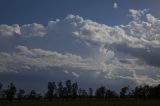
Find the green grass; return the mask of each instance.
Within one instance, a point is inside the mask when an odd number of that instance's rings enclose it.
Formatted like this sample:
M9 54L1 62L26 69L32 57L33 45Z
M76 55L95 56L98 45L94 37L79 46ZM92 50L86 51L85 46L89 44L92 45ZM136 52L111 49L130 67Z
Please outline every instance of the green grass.
M20 102L16 101L8 102L6 101L0 102L0 106L160 106L160 100L120 100L116 99L118 100L108 100L110 101L104 100L67 100L69 101L55 100L50 102L48 101L22 101Z

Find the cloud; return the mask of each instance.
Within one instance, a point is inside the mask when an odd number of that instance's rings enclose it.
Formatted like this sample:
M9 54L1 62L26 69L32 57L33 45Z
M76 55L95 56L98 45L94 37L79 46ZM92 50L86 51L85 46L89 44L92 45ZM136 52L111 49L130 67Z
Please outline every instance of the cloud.
M20 45L16 47L16 50L12 48L12 51L4 52L0 52L0 72L12 72L17 71L21 69L25 69L29 70L34 69L45 69L59 67L63 67L68 69L74 69L97 72L96 75L105 78L113 79L118 78L132 80L138 83L145 83L146 80L148 84L155 84L160 81L146 74L150 72L144 72L143 76L135 72L137 71L141 72L145 70L159 70L160 61L159 57L160 47L160 34L159 36L160 28L160 20L152 15L153 14L148 13L148 9L139 10L129 9L130 16L134 19L125 25L119 25L111 26L95 22L89 19L85 19L77 15L69 15L61 20L49 21L46 26L37 23L27 24L21 26L17 25L0 25L0 36L2 37L6 36L8 38L12 36L16 37L17 36L27 39L33 37L41 38L40 42L41 46L37 47L38 46L32 47L33 41L27 40L29 46L22 46ZM82 57L81 53L68 52L68 48L65 48L64 43L67 37L68 38L79 42L90 49L89 53ZM40 47L42 46L41 41L47 40L48 47L52 47L54 42L53 43L53 38L59 48L56 52L57 47L50 50ZM68 73L76 77L80 77L78 72L70 71L64 71L64 73ZM69 47L75 47L76 43L71 42L74 44L70 44ZM76 48L76 50L84 51L83 48ZM63 49L63 53L62 54L61 49Z
M130 12L132 17L133 17L135 21L138 21L142 15L143 16L149 9L140 10L130 9L129 8L129 12Z
M27 37L41 37L45 35L46 34L45 27L43 25L35 23L31 24L29 24L23 25L21 27L21 35Z
M77 15L69 15L65 18L63 20L49 21L47 26L40 24L35 23L31 24L26 24L21 26L17 25L10 26L8 25L1 25L0 29L3 36L13 36L18 34L19 35L26 37L41 37L46 35L50 35L55 36L56 34L61 35L72 36L76 37L82 41L87 43L89 44L102 45L100 46L115 44L125 44L133 48L145 48L149 46L154 47L160 47L159 35L159 31L160 21L152 15L148 13L149 14L146 14L148 10L149 9L139 10L130 9L131 16L135 19L126 25L121 25L111 26L103 24L98 23L88 19L84 19L84 18ZM142 16L146 16L144 17L149 21L144 21L140 19Z
M146 17L148 21L152 24L153 24L158 21L157 18L156 19L153 15L149 14L146 14Z
M71 75L77 78L80 76L79 74L73 71L71 72L67 70L64 70L63 72L68 75Z
M0 36L4 36L9 37L15 35L20 35L21 33L20 28L18 24L15 24L10 26L10 25L3 24L1 25L0 26Z
M27 24L20 26L17 24L12 25L8 25L4 24L0 25L0 37L7 37L16 36L18 35L24 37L41 37L45 35L46 34L45 27L43 25L35 23L31 24Z
M78 79L79 75L79 74L75 72L71 72L73 76L77 77Z
M152 25L151 24L150 22L147 22L139 20L140 21L134 20L130 22L130 23L126 25L114 26L113 27L111 26L106 25L97 23L90 20L84 20L78 16L73 16L71 20L75 20L78 18L82 21L76 22L75 22L77 26L81 26L78 28L75 27L75 31L73 31L73 35L81 39L81 40L91 44L91 43L97 45L104 45L121 44L125 44L132 48L145 48L149 46L154 47L160 47L159 36L157 36L159 31L158 25L160 24L158 23L156 23ZM140 11L132 10L133 13L132 14L134 18L140 17L146 10ZM154 30L149 30L149 29L153 29Z
M69 74L69 71L65 70L63 72L67 74Z
M118 4L115 2L114 1L113 8L116 9L118 8Z
M160 82L160 80L158 79L154 79L150 77L143 75L138 75L137 77L137 75L133 77L127 76L117 76L117 78L124 79L131 80L135 81L138 85L147 85L154 86L159 84Z
M19 71L28 70L38 69L43 70L51 68L51 69L57 67L61 68L74 69L78 69L85 72L90 71L98 73L97 76L102 76L106 78L113 79L119 78L124 79L124 78L128 78L128 80L132 80L136 82L137 84L142 83L146 83L151 85L154 84L158 83L158 80L156 80L152 78L147 75L143 75L143 79L140 78L142 77L136 77L139 75L135 73L135 70L139 70L152 69L156 70L156 68L149 66L138 59L128 59L121 61L119 61L119 59L114 57L114 58L108 60L108 64L103 61L100 62L88 57L89 58L84 58L80 56L74 54L68 53L63 54L55 51L50 51L37 48L29 49L28 47L20 45L16 47L16 51L14 52L9 53L5 52L0 52L0 72L11 72L18 73ZM73 71L64 70L63 72L66 74L71 75L78 78L80 76L77 72ZM124 76L125 74L126 73L130 73L130 76ZM108 53L105 50L103 51L100 52ZM122 70L126 70L124 74ZM148 82L144 82L146 81L147 78ZM110 55L113 53L109 54ZM111 57L113 56L108 56Z
M40 69L44 69L50 67L61 67L78 68L84 70L103 70L103 65L100 65L102 64L95 61L91 58L84 58L80 56L74 54L68 53L64 53L66 54L59 53L55 51L49 51L41 49L28 49L27 47L23 46L17 46L16 49L17 49L16 52L9 53L5 52L0 52L0 58L1 56L0 63L2 69L4 69L5 68L7 70L0 70L3 71L9 70L7 69L17 70L23 68L27 66L28 67L34 67ZM75 73L71 73L74 74L75 76ZM66 71L65 72L66 74Z

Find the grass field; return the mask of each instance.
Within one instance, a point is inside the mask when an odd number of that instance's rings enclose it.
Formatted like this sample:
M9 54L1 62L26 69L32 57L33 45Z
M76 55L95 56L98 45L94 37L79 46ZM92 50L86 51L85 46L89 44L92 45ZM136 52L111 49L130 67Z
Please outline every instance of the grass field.
M108 100L71 100L65 101L59 100L55 100L50 102L48 101L22 101L20 102L16 101L9 102L3 101L5 102L0 102L0 106L160 106L160 100L112 100L106 101Z

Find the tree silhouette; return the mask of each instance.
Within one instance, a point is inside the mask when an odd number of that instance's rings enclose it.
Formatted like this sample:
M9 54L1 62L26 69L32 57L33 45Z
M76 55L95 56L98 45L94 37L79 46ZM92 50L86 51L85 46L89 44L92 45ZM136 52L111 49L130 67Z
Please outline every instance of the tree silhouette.
M4 84L0 83L0 92L2 89L3 85Z
M36 99L37 95L36 91L35 90L31 90L28 96L28 99Z
M7 99L11 101L13 98L14 100L14 97L16 93L17 89L16 91L16 86L12 83L11 82L9 86L8 84L8 89L5 90L5 94Z
M78 90L78 94L81 99L82 96L82 89L80 87Z
M129 92L129 86L124 86L126 87L121 88L120 95L121 98L126 98L128 96Z
M98 88L95 93L96 97L99 98L104 98L105 96L106 89L103 85L102 87Z
M73 95L72 92L72 85L71 80L67 80L66 83L67 93L67 97L71 97Z
M150 87L149 92L149 97L152 98L160 98L160 84L154 87Z
M78 88L78 84L77 83L73 83L72 86L73 91L72 89L73 93L73 96L74 98L77 97Z
M21 89L20 89L17 95L18 100L22 100L24 98L25 90Z
M3 85L4 84L0 83L0 99L4 98L3 97L2 94L3 96L3 92L2 89Z
M63 90L63 86L62 82L59 82L58 85L58 96L61 98L63 98L64 94Z
M90 88L89 87L88 94L90 98L93 97L93 90L94 89Z
M54 96L54 94L57 94L55 93L57 88L56 89L56 85L55 82L48 82L48 89L46 97L47 95L47 99L52 100Z
M89 90L87 91L84 89L79 88L78 84L76 83L72 83L70 79L65 82L65 86L64 87L62 82L60 82L56 85L55 82L48 82L47 91L46 95L44 96L49 100L55 99L53 98L56 97L61 98L64 100L72 97L73 98L82 98L82 99L86 98L90 98L95 97L98 99L108 99L108 100L112 98L132 98L143 99L147 98L152 99L160 99L160 84L156 86L142 85L137 86L132 90L129 89L129 86L126 86L122 87L120 92L119 95L114 91L109 89L106 89L105 86L102 86L96 89L95 94L94 96L93 93L93 89L91 88L87 89ZM10 83L6 89L2 89L2 85L3 86L0 82L0 99L5 100L12 100L16 97L17 97L18 100L27 99L32 99L30 100L38 99L42 99L44 95L42 95L34 90L30 91L29 94L25 95L25 90L21 89L18 91L17 95L15 96L17 89L16 91L16 86L12 83Z
M107 91L106 89L105 98L107 99L114 98L118 98L118 94L114 91L109 89Z
M136 88L132 91L133 93L134 98L145 98L148 94L149 96L149 90L148 92L149 88L150 87L146 86L144 87L140 85L141 86L134 87Z

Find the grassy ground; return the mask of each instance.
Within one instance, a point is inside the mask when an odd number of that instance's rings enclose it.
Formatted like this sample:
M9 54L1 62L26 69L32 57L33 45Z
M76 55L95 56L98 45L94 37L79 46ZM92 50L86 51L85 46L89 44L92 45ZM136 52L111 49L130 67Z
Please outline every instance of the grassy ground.
M103 100L71 100L65 101L59 100L55 100L50 102L48 101L20 101L22 102L15 101L9 102L3 101L5 102L0 102L0 106L160 106L160 100L109 100L111 101Z

